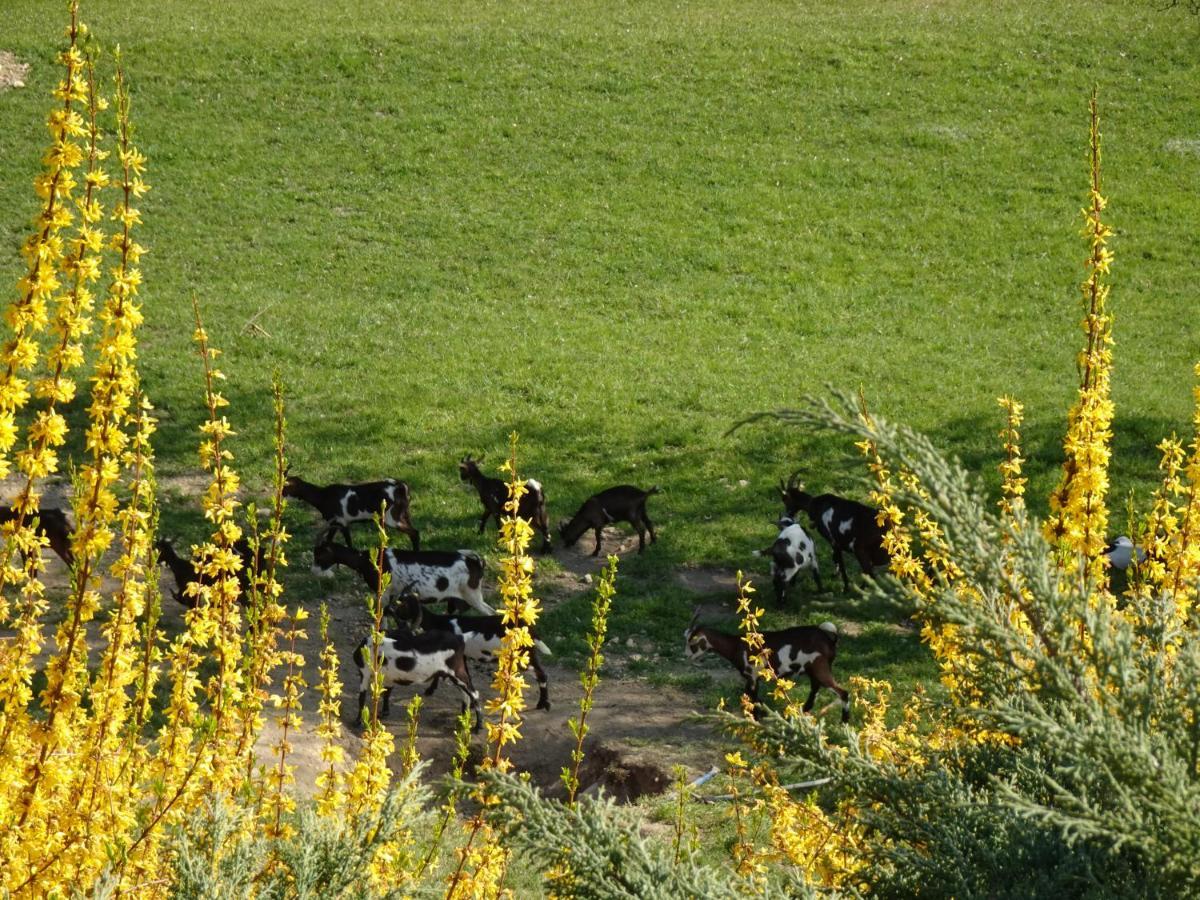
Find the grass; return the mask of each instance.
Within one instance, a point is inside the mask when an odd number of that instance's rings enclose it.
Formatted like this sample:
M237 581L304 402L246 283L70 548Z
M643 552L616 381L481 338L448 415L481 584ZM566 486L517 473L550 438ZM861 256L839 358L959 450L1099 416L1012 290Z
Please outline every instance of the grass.
M1085 181L1086 96L1099 87L1115 262L1112 299L1117 343L1114 497L1152 488L1160 438L1188 426L1195 356L1193 261L1200 251L1197 135L1195 118L1197 18L1143 4L1063 2L631 3L323 3L93 2L83 9L96 34L122 43L134 82L137 137L150 159L142 376L162 415L158 465L170 477L194 472L202 373L191 346L191 296L199 297L214 344L224 350L237 457L251 491L264 490L269 469L271 370L287 383L290 454L295 471L317 482L400 476L414 486L414 517L432 547L493 547L472 531L477 501L457 483L455 463L466 452L502 459L510 430L521 433L521 470L546 484L553 519L568 516L591 492L623 481L665 488L650 504L662 538L644 557L624 559L612 626L614 647L636 637L653 647L630 672L715 696L733 694L728 676L698 673L679 662L680 631L698 597L671 576L682 565L753 569L750 552L771 540L777 478L798 469L810 487L862 496L864 467L847 440L764 424L725 434L747 412L784 407L831 384L864 390L875 412L920 427L996 490L1002 392L1024 400L1031 507L1040 512L1057 473L1065 411L1074 394L1083 247L1076 234ZM18 278L17 249L35 205L28 181L37 167L61 5L9 0L0 47L33 64L24 90L0 93L0 282ZM894 613L833 592L807 599L800 619L851 624L841 671L891 679L900 693L933 677L933 663ZM544 634L569 661L579 656L589 596L580 594L549 609ZM163 512L166 530L197 539L204 523L186 490ZM318 596L298 547L289 590L305 603ZM302 544L312 529L306 511L288 517ZM796 613L771 611L767 628L797 621Z

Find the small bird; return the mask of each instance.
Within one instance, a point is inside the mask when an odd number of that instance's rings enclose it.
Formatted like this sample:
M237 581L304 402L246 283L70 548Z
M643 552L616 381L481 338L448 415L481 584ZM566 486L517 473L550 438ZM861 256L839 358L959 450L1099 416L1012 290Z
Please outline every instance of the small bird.
M1134 548L1133 542L1128 536L1120 535L1109 541L1103 553L1112 568L1123 571L1127 569L1133 560ZM1146 550L1140 547L1136 549L1138 564L1146 559Z

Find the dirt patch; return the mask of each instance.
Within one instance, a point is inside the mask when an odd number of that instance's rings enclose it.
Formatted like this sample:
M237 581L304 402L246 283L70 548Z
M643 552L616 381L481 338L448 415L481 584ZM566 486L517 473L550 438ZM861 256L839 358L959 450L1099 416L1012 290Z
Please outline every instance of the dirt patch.
M25 86L25 79L30 68L29 64L21 62L15 55L8 51L0 50L0 92L12 88L21 88Z
M582 795L601 790L618 802L634 802L644 796L653 796L663 793L671 783L671 777L656 764L633 760L627 752L598 743L589 750L581 767L579 776Z
M592 556L595 545L594 532L588 531L571 547L563 547L560 541L555 548L554 556L563 569L579 577L594 575L605 566L609 555L622 556L638 552L639 539L636 533L631 534L628 530L619 526L611 526L603 529L601 537L601 547L598 555ZM650 553L653 547L647 534L645 552Z
M695 567L697 568L682 568L676 571L676 580L683 588L700 595L735 595L737 590L736 573L727 570L711 568Z

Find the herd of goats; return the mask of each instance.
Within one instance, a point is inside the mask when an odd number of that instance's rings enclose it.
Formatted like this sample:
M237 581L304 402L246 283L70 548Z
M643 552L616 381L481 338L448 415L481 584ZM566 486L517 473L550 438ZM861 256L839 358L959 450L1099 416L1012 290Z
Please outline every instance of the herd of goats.
M391 689L398 685L428 684L427 696L445 679L458 689L474 714L474 730L480 730L483 716L467 663L495 659L507 626L483 598L484 561L473 551L420 550L420 535L410 519L410 487L400 480L319 486L287 473L282 494L313 506L325 521L313 548L313 571L329 577L339 565L358 573L370 591L378 592L381 571L388 575L384 614L389 624L376 647L368 636L359 643L353 656L360 675L358 722L377 666L381 668L382 716L387 716ZM822 590L815 543L796 519L806 513L813 529L828 543L845 589L850 590L844 555L851 553L867 576L889 562L875 508L831 494L810 495L792 478L779 484L784 511L777 537L769 548L754 555L769 557L776 600L781 607L800 573L807 570ZM820 687L827 687L840 697L843 722L849 719L849 694L832 676L839 633L833 623L761 632L770 665L779 676L791 679L805 673L811 688L803 709L810 712ZM657 538L645 504L658 489L619 485L594 494L557 530L564 545L573 546L589 529L596 536L593 557L599 554L604 526L627 521L637 531L640 553ZM698 609L684 631L687 658L693 660L710 650L727 660L744 678L747 697L757 703L759 672L742 637L698 623ZM509 493L505 481L485 475L469 455L459 463L460 478L474 487L484 507L478 530L482 534L490 517L499 525ZM380 555L353 547L349 525L374 519L382 513L382 523L408 536L412 550L388 548ZM177 585L172 598L189 608L197 602L188 584L204 582L190 559L180 556L168 540L157 541L158 561L170 570ZM541 553L551 552L551 534L542 485L530 478L517 512L541 537ZM72 527L63 510L42 509L35 525L50 547L70 568ZM535 636L528 658L539 688L538 709L549 709L548 684L540 656L551 651ZM260 562L244 539L235 548L244 563L239 573L245 596ZM431 614L423 605L440 599L447 602L447 615ZM15 517L11 509L0 506L0 523ZM468 605L481 615L463 615Z

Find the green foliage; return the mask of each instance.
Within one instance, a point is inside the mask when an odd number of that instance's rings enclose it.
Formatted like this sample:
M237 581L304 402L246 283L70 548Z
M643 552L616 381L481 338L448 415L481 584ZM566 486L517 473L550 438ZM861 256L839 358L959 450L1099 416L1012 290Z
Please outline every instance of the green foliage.
M739 898L751 895L809 897L812 891L787 873L776 873L765 891L736 875L730 868L703 863L694 851L684 846L676 850L658 839L640 837L635 817L603 798L583 797L574 806L547 799L518 777L488 773L486 780L502 804L488 810L509 848L531 866L544 873L550 886L559 896L600 900L667 900L671 898Z
M914 607L934 627L953 624L981 697L979 705L941 705L936 727L978 737L978 743L929 744L928 760L917 765L880 760L851 740L832 741L811 721L768 716L758 723L728 720L760 745L780 747L783 762L809 774L834 775L834 794L853 799L871 833L869 881L886 895L1044 896L1049 892L1075 896L1184 896L1200 891L1200 777L1196 701L1200 688L1200 647L1193 634L1180 634L1170 594L1119 608L1095 594L1095 585L1058 570L1038 526L1020 513L1010 521L995 516L973 477L937 452L926 437L881 420L868 425L856 417L850 397L831 405L819 401L780 416L802 426L825 426L875 442L886 460L917 475L928 494L899 489L898 502L933 517L946 539L942 552L966 573L957 588L943 584L929 600L886 578L871 592L909 611Z
M176 830L171 849L175 857L171 897L199 900L253 895L262 898L320 900L327 898L368 898L401 896L411 891L411 886L380 894L371 891L367 871L379 849L401 834L402 829L418 832L429 815L422 810L429 795L417 786L418 770L394 785L376 813L353 822L343 819L340 828L306 808L296 816L296 833L285 840L269 840L264 836L247 837L243 819L250 813L216 799L183 827Z

